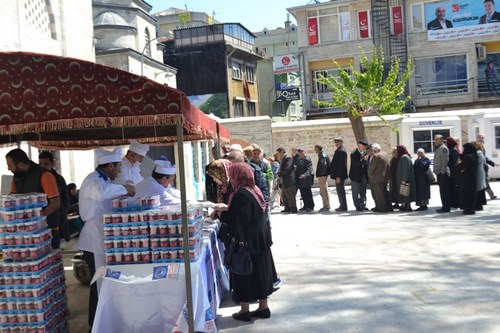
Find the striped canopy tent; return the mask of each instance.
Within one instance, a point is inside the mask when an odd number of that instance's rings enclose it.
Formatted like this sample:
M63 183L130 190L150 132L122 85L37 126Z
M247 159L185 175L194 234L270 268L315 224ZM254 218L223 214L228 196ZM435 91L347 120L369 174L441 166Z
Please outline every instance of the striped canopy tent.
M27 141L35 147L47 149L83 149L128 144L130 139L136 139L143 143L162 145L176 142L178 134L175 123L182 122L183 136L184 140L218 139L229 140L229 132L222 126L192 105L182 91L160 84L149 79L114 68L82 60L51 55L17 52L0 53L0 144L16 143L20 141Z
M0 52L0 145L10 145L25 141L34 146L41 149L75 150L128 144L133 139L153 145L178 144L178 173L181 193L183 230L188 230L186 187L183 145L184 140L220 139L229 141L229 131L215 121L193 106L183 92L142 77L114 68L82 60L49 55L19 52ZM184 256L189 330L194 333L190 260L189 256ZM189 253L189 236L186 232L184 236L184 252Z

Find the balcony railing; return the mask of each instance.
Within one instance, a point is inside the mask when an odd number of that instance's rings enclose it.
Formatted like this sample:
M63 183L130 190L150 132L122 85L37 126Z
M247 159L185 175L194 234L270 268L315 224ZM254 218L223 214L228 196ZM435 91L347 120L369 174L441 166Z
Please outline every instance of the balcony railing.
M462 79L458 80L454 80L423 83L416 83L416 98L427 98L438 95L441 96L454 95L458 95L465 94L469 92L468 83L466 79Z
M481 97L487 97L494 96L500 94L500 82L490 82L490 84L488 84L486 78L481 78L483 79L478 79L477 83L478 91L478 96Z

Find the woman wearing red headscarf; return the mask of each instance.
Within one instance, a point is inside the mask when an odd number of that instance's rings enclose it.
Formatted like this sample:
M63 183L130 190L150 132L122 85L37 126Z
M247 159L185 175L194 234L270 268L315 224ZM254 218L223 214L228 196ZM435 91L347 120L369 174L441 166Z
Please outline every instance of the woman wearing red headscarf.
M233 230L237 230L236 225L240 225L251 256L253 271L250 275L244 276L233 273L233 297L235 301L240 302L241 310L232 316L235 320L251 321L252 317L261 318L269 318L271 315L266 298L272 293L273 289L271 254L270 248L272 244L271 233L265 218L266 203L262 193L255 183L252 169L247 163L232 163L227 170L233 191L229 198L228 204L216 204L215 209L224 211L221 216L221 221L227 224ZM249 303L254 299L259 299L259 306L256 311L249 312Z
M416 199L416 186L415 182L414 171L412 161L409 153L404 145L399 145L396 147L397 153L397 168L396 173L397 183L399 187L402 183L409 184L409 195L405 196L398 192L398 203L401 203L400 211L412 211L411 202L414 202Z

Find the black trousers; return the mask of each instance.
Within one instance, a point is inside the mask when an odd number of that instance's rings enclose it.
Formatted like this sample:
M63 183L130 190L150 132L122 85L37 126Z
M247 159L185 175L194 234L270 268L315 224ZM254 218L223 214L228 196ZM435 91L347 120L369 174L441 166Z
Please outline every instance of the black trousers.
M303 209L309 209L314 210L314 203L312 194L311 187L307 187L303 188L299 188L300 192L304 205Z
M450 210L451 205L450 194L450 187L449 189L450 177L446 174L437 174L437 182L439 186L440 192L440 196L442 204L442 209L446 210Z
M297 188L294 186L286 186L288 187L283 186L282 188L282 192L281 196L285 209L286 210L294 212L297 212L296 197Z
M345 186L345 180L341 180L339 184L336 184L336 189L339 202L340 203L339 208L347 210L347 204Z
M90 327L92 327L96 312L98 300L97 281L90 286L89 308L88 319L88 323ZM83 251L83 257L87 264L91 275L93 277L96 271L94 256L92 252Z

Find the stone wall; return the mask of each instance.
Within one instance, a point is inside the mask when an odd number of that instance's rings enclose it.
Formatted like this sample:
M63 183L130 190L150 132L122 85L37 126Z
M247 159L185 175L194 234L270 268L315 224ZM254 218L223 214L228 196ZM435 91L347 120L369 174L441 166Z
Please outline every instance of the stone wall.
M292 147L303 147L307 149L307 153L312 161L315 170L317 162L317 155L314 151L314 146L318 144L322 145L331 158L335 150L334 138L340 135L344 136L344 146L349 153L357 147L351 125L348 119L337 119L309 120L298 122L281 122L273 123L268 116L260 117L229 119L221 119L220 122L231 131L231 143L239 143L244 147L255 142L262 147L267 156L272 156L278 147L284 147L289 153ZM364 120L368 141L379 143L383 150L390 152L391 146L395 146L397 141L397 134L393 132L376 117L366 117ZM397 124L400 117L393 116L388 117L393 125Z

